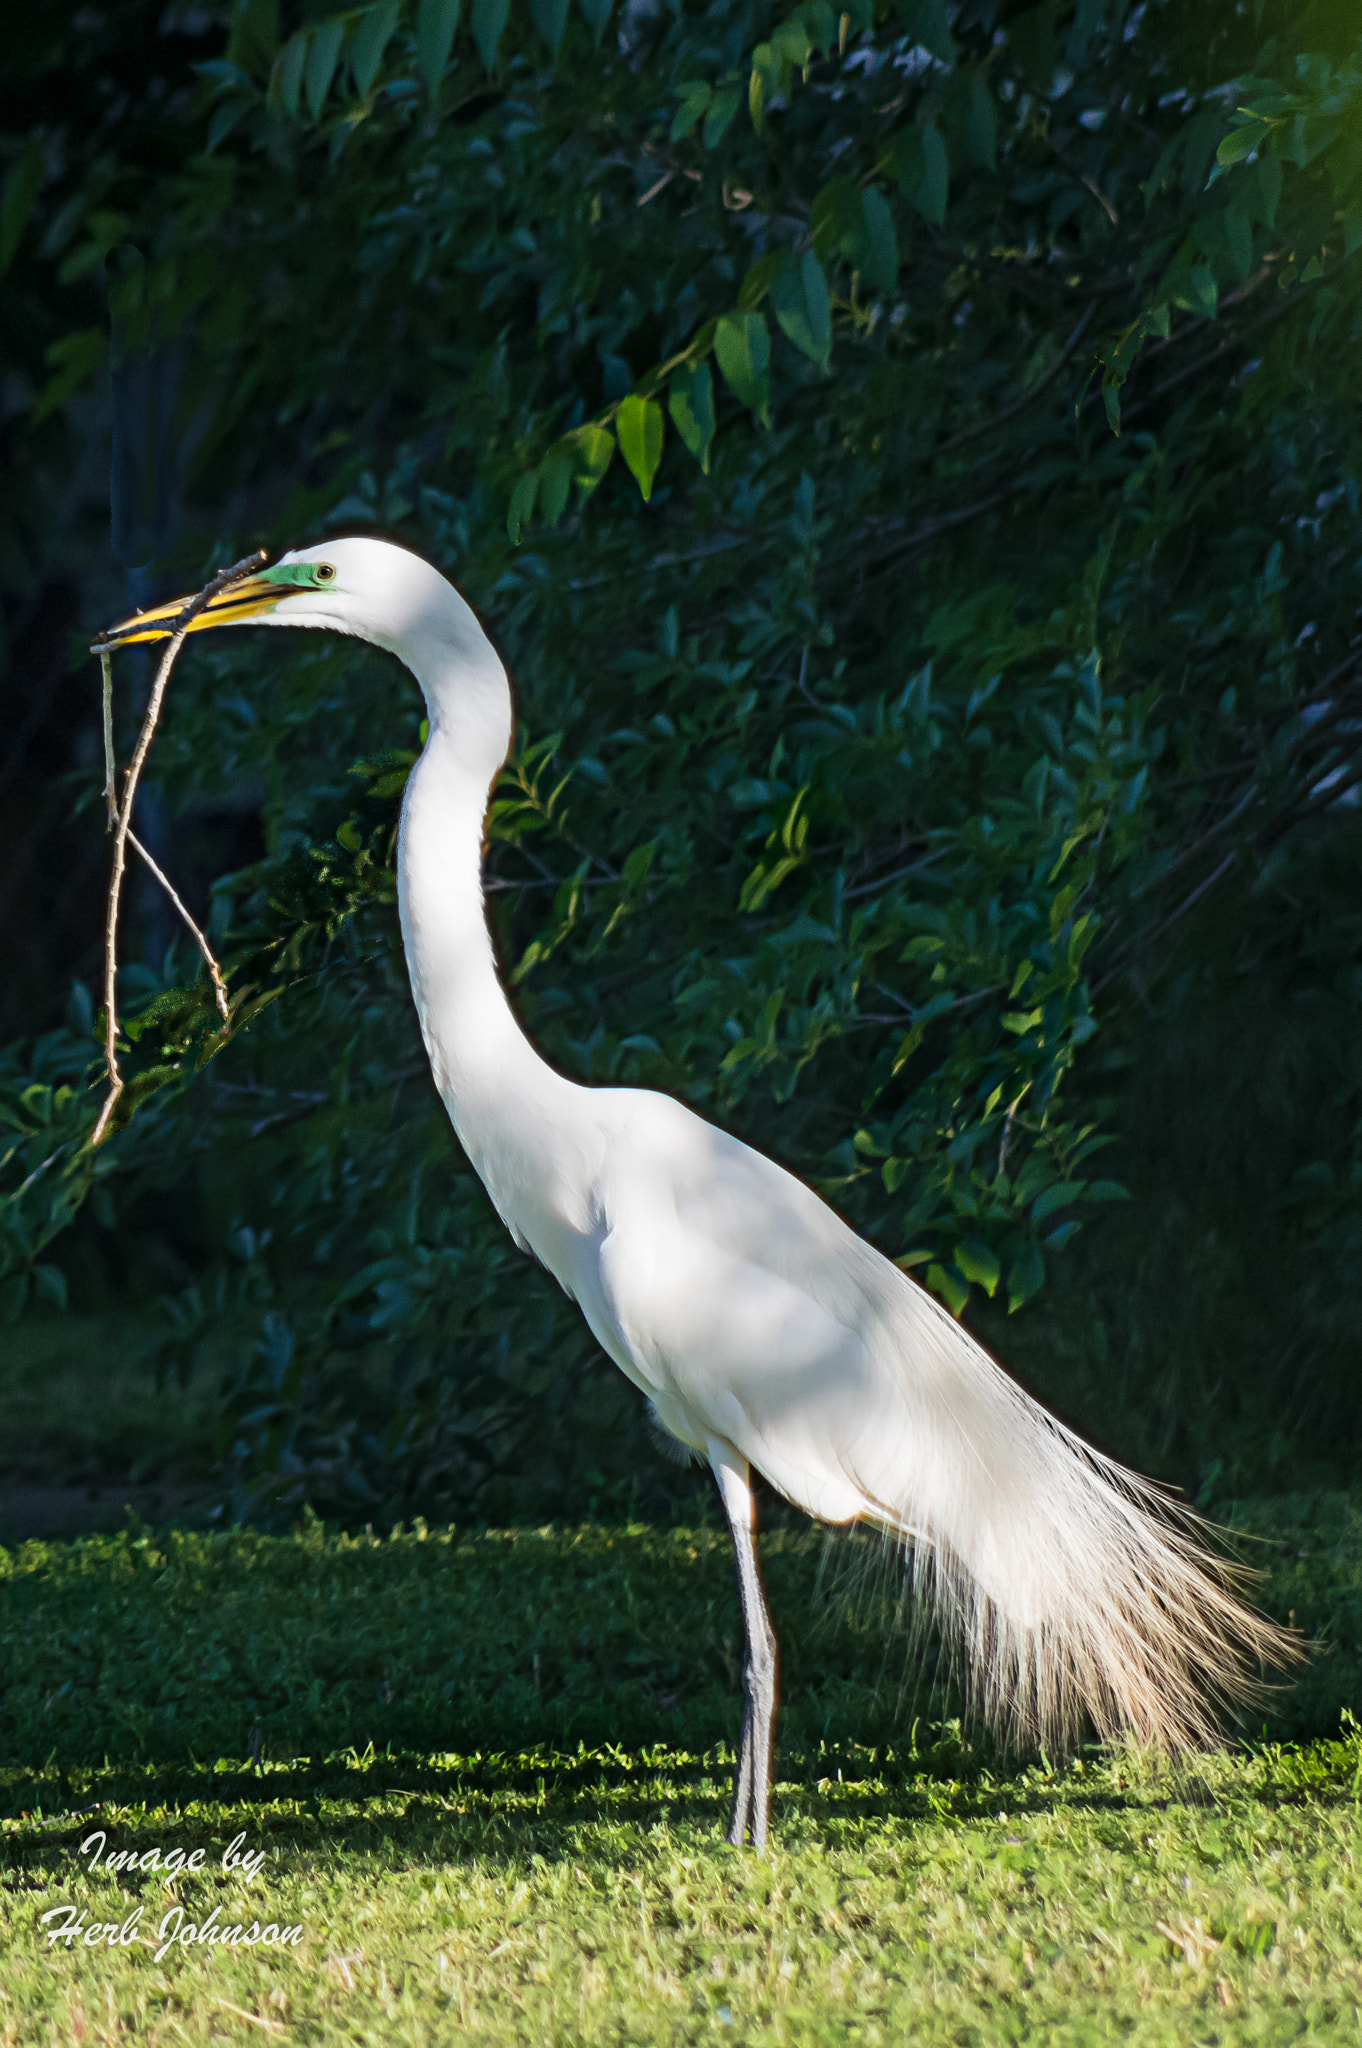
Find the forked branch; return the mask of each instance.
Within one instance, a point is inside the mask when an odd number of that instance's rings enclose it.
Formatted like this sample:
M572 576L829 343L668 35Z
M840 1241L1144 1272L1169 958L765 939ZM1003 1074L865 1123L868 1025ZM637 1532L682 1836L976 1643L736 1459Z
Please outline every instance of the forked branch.
M130 832L138 784L160 716L169 676L193 621L220 592L259 569L267 557L259 550L219 573L183 606L157 670L138 740L124 782L122 800L116 804L112 738L111 681L107 652L102 652L106 772L105 797L114 839L105 926L104 959L105 1056L109 1087L91 1138L92 1147L101 1144L124 1086L117 1055L117 929L127 848L130 842L165 888L193 935L210 969L220 1015L227 1018L227 997L221 973L204 938L159 867Z
M219 966L204 935L168 878L150 853L130 830L128 841L163 889L193 938L204 960L214 987L216 1005L223 1022L229 1021L229 1003L225 983Z

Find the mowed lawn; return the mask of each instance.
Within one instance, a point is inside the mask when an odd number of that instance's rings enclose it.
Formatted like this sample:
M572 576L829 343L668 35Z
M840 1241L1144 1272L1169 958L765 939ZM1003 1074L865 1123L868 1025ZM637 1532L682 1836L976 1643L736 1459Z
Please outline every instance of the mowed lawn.
M736 1603L718 1530L600 1529L341 1537L312 1525L288 1537L145 1532L0 1552L0 2043L277 2040L357 2042L1272 2042L1362 2039L1362 1752L1349 1714L1362 1664L1362 1513L1349 1498L1251 1503L1236 1519L1266 1537L1264 1601L1320 1638L1304 1682L1273 1697L1235 1749L1178 1768L1121 1754L1011 1765L959 1731L926 1649L910 1655L894 1613L896 1583L877 1547L779 1530L766 1541L770 1590L786 1653L776 1840L764 1859L723 1845L736 1701Z

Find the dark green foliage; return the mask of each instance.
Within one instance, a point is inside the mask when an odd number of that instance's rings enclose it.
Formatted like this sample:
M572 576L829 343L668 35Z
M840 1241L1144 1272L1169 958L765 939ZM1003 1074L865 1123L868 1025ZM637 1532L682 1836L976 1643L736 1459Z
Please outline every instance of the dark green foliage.
M9 173L16 285L62 330L16 434L50 486L74 472L109 318L115 425L141 390L165 390L160 471L116 436L115 529L160 581L267 543L377 526L428 550L479 606L516 676L522 728L491 817L491 909L508 976L535 1040L569 1073L671 1089L799 1169L949 1303L996 1330L1039 1388L1121 1449L1204 1486L1258 1483L1284 1446L1346 1466L1358 1431L1355 1256L1362 1100L1355 1056L1356 922L1312 912L1356 888L1357 703L1359 78L1350 25L1318 8L1185 0L1025 11L985 3L779 11L723 1L610 20L608 7L238 9L192 95L176 75L173 176L137 145L94 159L69 136L37 185L18 123ZM216 880L212 917L235 999L225 1032L184 950L129 984L129 1116L92 1157L89 1016L3 1057L5 1312L42 1312L139 1233L167 1238L165 1369L191 1374L206 1331L235 1338L218 1443L245 1501L557 1514L633 1472L664 1503L633 1404L544 1279L521 1266L453 1150L411 1019L392 910L396 807L420 734L412 686L370 652L260 637L188 650L154 758L166 801L188 817L255 793L267 857ZM1235 1129L1234 1047L1248 1017L1276 1117L1248 1140L1263 1193L1237 1209L1232 1170L1192 1192L1191 1134ZM15 524L15 563L48 545Z

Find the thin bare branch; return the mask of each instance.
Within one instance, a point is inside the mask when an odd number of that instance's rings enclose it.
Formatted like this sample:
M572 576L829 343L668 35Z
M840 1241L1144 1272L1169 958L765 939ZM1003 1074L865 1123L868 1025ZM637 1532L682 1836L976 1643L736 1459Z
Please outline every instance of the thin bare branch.
M99 650L102 681L102 703L105 774L104 795L106 810L106 828L112 830L117 822L116 771L112 716L112 682L111 653L106 647Z
M1205 832L1183 849L1160 873L1134 892L1133 901L1162 886L1170 876L1184 867L1198 855L1215 839L1235 823L1262 793L1255 778L1237 803Z
M1233 868L1239 858L1239 849L1234 849L1227 854L1208 876L1198 883L1172 912L1146 931L1138 935L1117 954L1106 971L1093 983L1092 994L1097 996L1128 967L1131 961L1169 931L1184 916L1192 910Z
M203 933L194 920L172 884L152 856L130 830L127 839L163 889L194 939L207 967L214 986L216 1005L224 1022L229 1021L229 1002L226 987L218 964Z
M1163 397L1190 378L1196 377L1226 355L1241 347L1260 331L1277 323L1295 309L1303 295L1314 287L1312 281L1284 295L1282 301L1228 336L1215 348L1170 375L1131 405L1122 407L1122 430L1134 419L1148 411ZM1096 400L1100 393L1094 390L1085 401L1085 405Z
M157 671L139 737L125 779L123 795L116 818L104 938L105 1056L109 1087L91 1138L91 1146L98 1146L106 1136L113 1111L125 1087L117 1058L117 930L123 877L137 787L158 722L171 670L193 621L221 591L259 569L268 556L259 549L210 580L182 609Z
M950 452L1005 425L1027 408L1043 393L1069 360L1097 310L1097 301L1092 301L1084 310L1057 357L1035 384L1028 387L1017 400L987 420L949 438L930 451L929 459L933 461Z

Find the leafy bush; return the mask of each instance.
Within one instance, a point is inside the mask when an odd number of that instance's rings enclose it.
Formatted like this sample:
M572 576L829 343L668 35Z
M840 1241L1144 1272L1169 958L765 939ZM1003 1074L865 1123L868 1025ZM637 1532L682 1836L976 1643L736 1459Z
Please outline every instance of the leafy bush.
M4 203L16 279L61 333L21 430L30 462L70 470L106 334L94 280L108 270L116 542L148 586L267 542L381 527L429 551L479 604L516 677L522 725L489 820L491 917L517 1002L545 1053L573 1074L670 1089L804 1172L958 1312L1030 1303L1079 1227L1129 1191L1111 1163L1161 1028L1246 969L1215 949L1332 863L1356 876L1356 246L1362 235L1361 76L1349 22L1282 4L898 5L635 9L378 4L337 17L246 1L179 119L173 168L38 139L13 150ZM163 1365L188 1374L206 1328L240 1333L220 1439L246 1499L550 1510L647 1462L639 1420L567 1308L518 1263L452 1147L414 1032L392 912L395 808L420 736L412 687L367 649L196 647L178 672L155 759L164 803L189 817L250 792L264 819L266 857L215 879L211 914L235 999L225 1030L182 951L160 963L129 1012L129 1118L96 1154L88 999L66 1029L4 1055L6 1311L56 1303L100 1252L156 1224L174 1251ZM1356 1235L1359 1075L1341 1029L1356 969L1353 928L1279 960L1329 1064L1327 1132L1302 1115L1284 1149L1283 1253L1336 1291ZM1280 1361L1262 1341L1243 1386L1198 1399L1194 1441L1171 1445L1185 1389L1160 1391L1150 1438L1186 1473L1240 1400L1257 1433L1356 1432L1356 1398L1316 1398L1356 1356L1355 1319L1333 1319L1293 1362L1301 1412L1282 1410ZM1139 1196L1157 1238L1158 1174Z

